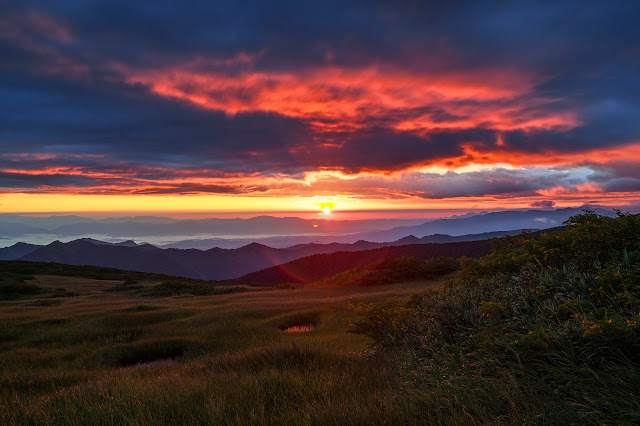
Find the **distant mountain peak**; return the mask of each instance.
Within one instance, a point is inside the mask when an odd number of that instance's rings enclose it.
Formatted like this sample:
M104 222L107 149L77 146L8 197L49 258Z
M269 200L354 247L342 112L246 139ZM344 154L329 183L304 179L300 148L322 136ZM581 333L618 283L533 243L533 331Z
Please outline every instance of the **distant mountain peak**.
M243 249L261 249L270 248L270 247L256 242L252 242L252 243L246 245L240 248Z
M401 238L395 242L403 242L401 243L409 242L413 243L415 242L419 242L420 240L420 239L413 235L408 235L408 236Z
M132 240L128 240L120 242L117 243L113 243L113 245L119 246L134 247L139 246L139 244Z

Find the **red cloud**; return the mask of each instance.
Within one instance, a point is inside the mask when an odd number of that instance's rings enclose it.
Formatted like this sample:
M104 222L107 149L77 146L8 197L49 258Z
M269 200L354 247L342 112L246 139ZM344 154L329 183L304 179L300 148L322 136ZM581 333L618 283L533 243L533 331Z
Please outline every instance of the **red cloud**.
M528 152L516 150L510 150L507 146L497 144L499 149L482 149L469 144L462 146L464 154L456 157L438 159L434 164L446 166L453 169L471 164L507 164L513 166L574 166L584 164L605 164L618 161L629 162L640 162L640 142L603 149L595 149L570 152L560 152L551 150L539 152Z
M273 112L286 116L304 120L322 131L338 132L354 130L369 126L388 127L401 131L427 132L431 129L488 128L500 130L569 129L580 125L577 115L571 111L544 113L544 106L557 100L541 98L524 99L533 89L540 79L526 73L485 69L468 72L452 71L446 73L410 72L386 66L373 66L358 68L326 66L303 69L297 72L283 71L257 71L252 68L230 72L222 66L204 71L201 60L164 70L136 70L121 66L116 67L129 83L146 85L156 94L182 100L205 108L223 111L231 115L243 112Z

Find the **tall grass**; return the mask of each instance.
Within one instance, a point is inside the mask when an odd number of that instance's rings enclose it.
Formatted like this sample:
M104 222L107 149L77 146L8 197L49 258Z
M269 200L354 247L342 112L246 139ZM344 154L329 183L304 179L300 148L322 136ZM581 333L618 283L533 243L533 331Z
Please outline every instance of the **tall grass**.
M110 281L88 279L105 271L78 270L83 278L69 279L62 290L76 293L77 297L51 297L50 293L25 294L0 304L0 424L490 424L639 424L640 416L640 217L620 214L615 220L588 213L572 219L566 232L542 235L538 240L525 235L494 241L494 252L480 260L461 259L458 273L437 293L424 283L403 283L386 286L266 287L231 286L109 271ZM406 277L423 267L409 259L384 264L385 276ZM67 279L50 280L34 273L34 284L49 292ZM285 333L286 328L308 326L308 332ZM17 284L30 282L19 275Z
M571 219L566 233L543 235L538 241L525 235L498 241L492 254L478 261L462 260L462 269L455 279L449 281L441 293L429 292L380 315L380 304L357 306L352 330L372 336L387 353L394 353L403 367L406 382L404 395L415 402L431 423L466 423L635 424L640 422L640 228L640 216L624 215L611 219L588 212ZM382 327L391 338L369 332Z
M394 364L382 355L371 355L367 338L347 332L344 318L349 315L348 301L353 299L380 300L392 295L412 294L421 289L419 284L374 289L365 293L357 289L280 288L268 287L231 294L209 293L209 286L199 295L191 294L191 285L177 286L178 292L156 292L161 283L141 279L125 285L136 288L123 291L103 291L123 287L123 282L75 281L70 279L66 287L81 294L75 298L25 299L0 303L0 424L288 424L405 423L415 417L396 396L400 377ZM283 329L300 324L312 324L316 327L310 332L288 334ZM36 277L39 281L46 287L46 277Z

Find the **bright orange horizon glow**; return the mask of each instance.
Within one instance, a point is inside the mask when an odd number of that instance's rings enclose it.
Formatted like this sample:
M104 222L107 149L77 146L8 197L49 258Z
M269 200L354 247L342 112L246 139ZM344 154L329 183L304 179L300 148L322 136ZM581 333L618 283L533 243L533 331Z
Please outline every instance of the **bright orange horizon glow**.
M160 215L174 217L248 217L262 215L314 217L317 211L310 207L313 197L253 197L214 195L151 195L139 196L96 195L0 193L0 213L51 214L97 214L105 217L117 215ZM321 208L324 217L336 219L352 219L405 217L409 218L428 217L437 217L458 212L530 208L531 202L548 200L547 195L534 197L502 198L490 197L464 197L435 200L422 200L413 198L397 199L367 199L349 200L341 203L340 212L333 211L327 216ZM560 197L556 202L555 208L576 207L590 203L596 198L599 205L617 207L625 200L624 205L639 204L640 198L636 193L610 194L599 192L597 188L591 188L597 192L585 193L555 193Z

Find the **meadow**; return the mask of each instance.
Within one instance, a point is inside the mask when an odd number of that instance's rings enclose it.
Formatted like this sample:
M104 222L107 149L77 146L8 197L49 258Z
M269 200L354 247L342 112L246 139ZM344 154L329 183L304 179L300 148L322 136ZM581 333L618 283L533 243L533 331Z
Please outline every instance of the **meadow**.
M494 239L492 253L480 259L393 259L357 267L310 286L298 284L255 284L208 282L98 268L0 261L0 424L520 424L640 424L640 216L620 213L615 219L588 212L569 219L566 229Z
M374 302L393 296L404 298L440 283L434 280L365 288L359 287L316 288L299 285L228 285L86 267L68 267L52 264L32 265L6 261L4 265L4 300L0 304L0 424L208 424L371 423L404 421L410 412L396 394L400 381L392 363L370 349L371 339L348 332L349 305L363 300ZM38 270L58 275L32 274Z

